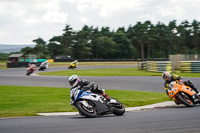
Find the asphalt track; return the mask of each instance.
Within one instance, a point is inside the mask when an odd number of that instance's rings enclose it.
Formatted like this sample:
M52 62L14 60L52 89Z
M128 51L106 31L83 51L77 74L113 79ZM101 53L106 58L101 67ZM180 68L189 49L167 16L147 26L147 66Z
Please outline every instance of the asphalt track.
M0 118L0 133L95 133L101 133L103 132L110 133L165 133L173 132L180 133L195 133L200 132L200 106L189 108L182 106L177 106L175 107L158 108L140 111L126 112L125 115L118 117L119 116L110 115L100 116L96 118L90 119L83 117L79 115L67 116L36 117L8 118ZM118 77L89 77L80 77L93 81L105 89L132 90L146 91L159 92L164 92L163 87L163 82L161 77L138 77L130 76L126 77L122 76ZM64 87L68 87L67 80L68 76L25 76L25 68L20 68L16 69L0 69L0 85L8 85L31 86L43 86ZM200 86L199 78L183 78L186 79L192 79L196 86L199 88ZM49 68L47 71L65 70L67 68ZM103 68L101 67L80 67L80 69ZM115 66L118 67L131 67L129 66Z
M41 117L37 117L15 118L6 118L0 119L0 132L3 133L173 133L171 132L178 133L196 133L200 132L200 128L199 125L200 121L200 117L199 113L200 107L187 108L185 107L176 107L170 108L163 108L159 109L147 110L136 112L126 112L125 115L121 116L108 115L102 116L95 118L86 118L79 115L71 116L63 116Z
M104 89L107 90L111 89L112 90L135 90L139 91L160 92L164 92L163 80L162 80L161 76L100 76L102 77L94 76L80 76L81 80L82 79L84 78L94 82ZM35 75L27 76L25 74L27 69L23 68L16 68L14 69L0 69L0 85L9 85L26 86L30 86L55 87L59 87L70 88L69 84L68 83L68 76L39 76ZM111 68L109 67L115 68L132 67L136 67L134 66L92 66L90 67L80 67L77 69L88 69L107 68ZM199 78L184 78L184 80L190 79L194 82L196 87L200 89L200 85ZM48 71L53 71L68 70L64 67L54 67L56 68L50 68L46 70ZM38 74L39 71L34 72ZM73 71L75 70L71 70L69 71Z

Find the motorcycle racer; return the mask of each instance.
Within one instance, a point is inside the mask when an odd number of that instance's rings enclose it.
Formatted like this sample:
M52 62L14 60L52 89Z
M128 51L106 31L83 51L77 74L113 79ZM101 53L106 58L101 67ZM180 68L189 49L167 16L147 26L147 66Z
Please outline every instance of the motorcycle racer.
M43 61L45 62L42 62L40 66L42 66L46 67L47 70L49 64L48 61Z
M78 60L76 60L71 63L75 65L76 68L78 64Z
M78 61L76 60L72 62L71 62L68 68L68 69L72 69L77 68L78 64Z
M71 75L69 78L69 84L70 84L72 88L70 90L77 88L77 87L82 90L85 91L89 90L94 93L99 94L105 97L108 102L110 102L111 98L106 94L104 89L102 89L97 85L94 84L94 82L91 82L85 79L80 80L80 78L76 75Z
M176 75L172 75L168 72L163 72L162 75L163 80L165 81L164 85L166 92L167 96L168 94L168 87L170 82L176 81L177 84L181 84L184 83L184 85L186 85L192 88L192 90L194 90L195 91L197 95L196 97L197 99L199 94L200 96L200 93L198 89L196 88L191 80L188 80L183 82L183 79L181 76ZM175 102L177 105L176 101Z
M37 68L35 64L32 62L28 64L30 66L27 68L27 72L26 75L28 76L33 73L36 69Z
M37 67L36 66L32 61L29 65L29 66L28 70L32 69L33 71L36 70Z

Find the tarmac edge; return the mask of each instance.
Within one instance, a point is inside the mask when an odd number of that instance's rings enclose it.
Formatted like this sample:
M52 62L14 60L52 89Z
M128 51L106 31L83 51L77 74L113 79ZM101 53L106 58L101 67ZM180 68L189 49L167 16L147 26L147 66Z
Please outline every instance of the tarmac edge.
M134 111L138 111L148 109L159 108L172 106L176 106L177 105L173 102L175 101L168 101L160 103L159 103L148 105L135 107L131 107L125 108L126 112ZM37 113L37 115L44 116L56 116L71 115L76 115L80 113L78 112L56 112L54 113Z

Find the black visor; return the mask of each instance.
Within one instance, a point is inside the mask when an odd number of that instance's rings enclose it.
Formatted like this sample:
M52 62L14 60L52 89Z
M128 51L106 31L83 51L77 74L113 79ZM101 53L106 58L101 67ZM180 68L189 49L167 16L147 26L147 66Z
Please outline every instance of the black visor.
M69 81L69 83L71 86L75 83L77 79L76 79Z

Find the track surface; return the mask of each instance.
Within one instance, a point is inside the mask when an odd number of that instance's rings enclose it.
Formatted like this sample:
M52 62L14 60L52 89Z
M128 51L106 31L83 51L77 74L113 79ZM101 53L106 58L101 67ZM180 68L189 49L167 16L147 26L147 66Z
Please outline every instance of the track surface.
M110 89L115 90L134 90L143 91L160 92L164 92L164 87L163 85L164 83L161 77L162 76L104 76L100 77L90 76L83 76L85 77L80 76L80 78L84 78L94 82L106 90ZM68 83L68 76L35 76L31 75L31 76L25 76L26 70L25 68L18 68L16 69L0 69L0 85L7 85L28 86L37 86L58 87L65 87L70 88L69 84ZM107 68L111 68L109 67L115 68L132 67L130 66L100 66L94 66L92 67L80 67L77 69L88 69ZM184 80L191 79L195 84L197 88L200 88L200 84L199 80L200 78L184 78ZM55 71L66 70L66 68L64 67L58 67L54 68L50 68L46 70L48 71ZM38 74L39 71L34 72Z
M112 115L102 116L95 118L90 119L88 118L82 117L78 115L74 116L64 116L42 117L36 117L18 118L0 119L0 132L3 133L173 133L171 132L178 133L195 133L200 132L200 128L199 125L200 121L200 117L199 113L200 107L188 108L184 107L182 108L168 108L149 110L137 112L126 112L124 116L120 116L120 117Z
M157 132L162 133L168 133L172 132L181 133L195 133L200 132L200 106L195 107L191 108L187 108L183 106L179 106L175 107L161 108L151 110L147 110L136 112L126 112L124 116L120 116L120 117L112 115L101 116L93 119L86 118L79 115L69 116L38 117L6 118L0 118L0 133L95 133L100 133L104 132L109 133L153 133ZM103 88L108 89L131 90L149 91L158 92L164 92L163 86L163 82L161 77L136 77L130 76L126 77L122 76L118 77L89 77L80 77L93 81L98 84ZM67 82L68 76L32 76L25 76L25 68L21 68L17 69L4 69L0 70L0 85L8 85L31 86L42 86L65 87L69 87ZM199 78L189 78L193 81L199 89L200 86ZM49 68L48 71L65 70L66 68ZM80 67L80 69L103 68L101 67ZM115 66L118 67L131 67L129 66ZM183 78L186 80L187 78Z

